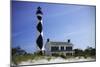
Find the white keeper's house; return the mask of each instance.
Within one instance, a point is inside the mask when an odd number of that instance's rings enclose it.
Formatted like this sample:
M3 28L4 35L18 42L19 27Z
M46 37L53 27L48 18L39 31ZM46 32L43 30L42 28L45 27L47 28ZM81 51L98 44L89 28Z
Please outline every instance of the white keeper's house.
M73 55L73 45L70 41L70 40L69 38L67 42L60 42L50 41L48 38L47 41L45 45L45 54L48 55L60 54L64 54L65 56L69 55Z

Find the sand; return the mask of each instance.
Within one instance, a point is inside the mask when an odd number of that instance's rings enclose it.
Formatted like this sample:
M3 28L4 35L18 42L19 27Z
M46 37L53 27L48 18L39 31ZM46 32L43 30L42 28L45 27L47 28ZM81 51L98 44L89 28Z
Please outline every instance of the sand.
M69 62L75 62L88 61L92 61L96 60L92 58L88 58L86 59L82 57L80 58L78 57L74 58L64 59L60 57L56 57L58 58L52 58L49 60L45 59L35 60L30 60L23 62L22 62L18 65L28 65L37 64L41 64L52 63L56 63Z

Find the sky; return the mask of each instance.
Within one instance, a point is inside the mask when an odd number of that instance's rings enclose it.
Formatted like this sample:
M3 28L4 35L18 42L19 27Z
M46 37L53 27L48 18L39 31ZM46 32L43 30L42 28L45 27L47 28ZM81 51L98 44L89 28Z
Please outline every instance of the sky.
M12 44L11 42L12 47L16 47L20 46L23 49L30 53L32 53L36 51L36 34L37 29L36 28L37 21L36 12L38 6L40 6L42 8L43 16L43 32L44 46L47 39L48 37L50 40L51 41L56 41L67 42L68 39L70 39L74 46L74 48L78 48L83 49L87 48L88 46L93 47L95 47L95 14L96 9L95 6L83 5L65 4L60 4L37 2L32 2L16 1L12 1L11 18L12 22L11 23L11 34ZM43 49L45 49L44 47Z

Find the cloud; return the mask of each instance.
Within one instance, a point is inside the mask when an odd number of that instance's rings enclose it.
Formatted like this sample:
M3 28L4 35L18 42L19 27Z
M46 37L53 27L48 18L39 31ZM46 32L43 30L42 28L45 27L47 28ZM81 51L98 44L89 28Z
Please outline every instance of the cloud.
M75 32L71 32L66 35L66 37L74 35L76 35L84 33L84 31L73 31Z
M12 35L13 37L20 36L23 32L22 31L20 32L12 33Z

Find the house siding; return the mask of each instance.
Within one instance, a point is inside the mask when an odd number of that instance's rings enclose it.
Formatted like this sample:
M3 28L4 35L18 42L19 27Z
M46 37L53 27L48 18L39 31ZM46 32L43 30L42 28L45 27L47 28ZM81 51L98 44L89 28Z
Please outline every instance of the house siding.
M65 42L52 42L54 43L50 42L47 42L45 46L45 51L46 55L51 55L55 53L60 53L58 54L63 53L65 55L68 53L73 54L73 44Z

